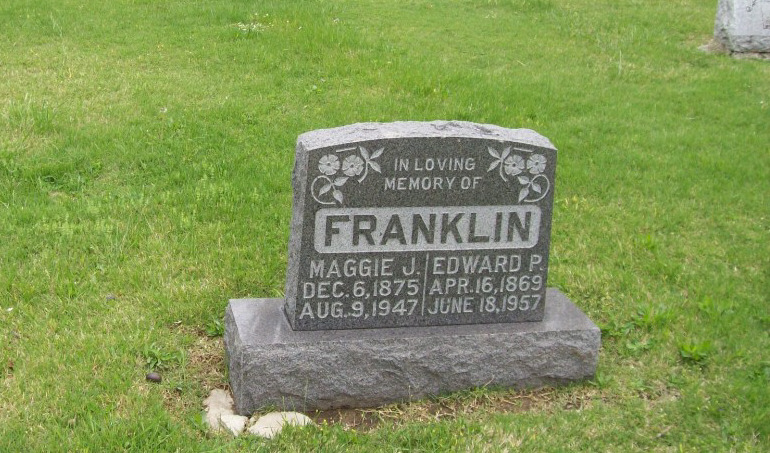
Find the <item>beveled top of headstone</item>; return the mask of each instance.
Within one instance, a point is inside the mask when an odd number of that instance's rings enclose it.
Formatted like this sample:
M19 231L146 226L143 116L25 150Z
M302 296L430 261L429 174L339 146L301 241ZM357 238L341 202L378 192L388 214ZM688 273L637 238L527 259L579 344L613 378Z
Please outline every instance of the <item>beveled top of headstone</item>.
M534 131L463 122L424 122L364 123L304 133L298 138L293 178L294 202L290 236L285 311L293 330L312 330L537 321L543 318L557 152L549 140Z
M463 121L434 121L430 122L402 121L387 123L358 123L335 128L315 130L301 134L298 138L298 144L302 143L307 149L315 149L363 141L420 137L434 137L438 138L457 137L514 141L542 147L554 148L551 142L545 137L530 129L511 129L489 124L481 124Z
M770 53L770 0L719 0L715 24L715 38L732 52L741 53Z

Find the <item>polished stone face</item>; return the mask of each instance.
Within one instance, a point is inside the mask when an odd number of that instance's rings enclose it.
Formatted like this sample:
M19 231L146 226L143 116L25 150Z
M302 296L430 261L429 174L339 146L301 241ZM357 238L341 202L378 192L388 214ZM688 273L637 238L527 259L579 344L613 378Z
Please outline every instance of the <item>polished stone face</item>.
M298 140L294 176L294 207L290 239L285 312L294 330L311 330L519 322L543 320L557 151L548 140L534 132L461 122L404 123L360 124L302 134Z

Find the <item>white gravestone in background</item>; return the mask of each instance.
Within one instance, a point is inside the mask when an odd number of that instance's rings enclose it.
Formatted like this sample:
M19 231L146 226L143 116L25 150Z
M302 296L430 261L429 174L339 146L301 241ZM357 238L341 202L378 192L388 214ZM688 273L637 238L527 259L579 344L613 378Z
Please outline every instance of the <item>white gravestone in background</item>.
M770 54L770 0L719 0L714 33L715 39L733 53L766 53Z

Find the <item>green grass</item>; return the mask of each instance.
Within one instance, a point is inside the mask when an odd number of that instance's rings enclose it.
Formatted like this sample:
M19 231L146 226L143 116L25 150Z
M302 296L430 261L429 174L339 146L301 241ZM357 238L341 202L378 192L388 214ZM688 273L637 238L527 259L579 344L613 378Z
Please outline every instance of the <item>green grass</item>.
M0 450L7 451L341 450L432 451L454 450L591 451L765 451L770 449L770 290L770 63L698 52L711 36L716 3L692 0L328 1L180 1L120 0L109 2L4 0L0 5L0 412ZM477 399L522 398L517 392L482 390L448 397L449 403L468 408L440 418L420 416L432 402L380 409L403 411L368 430L351 431L338 424L289 431L272 442L205 435L200 425L201 402L210 389L227 383L217 332L228 298L280 296L285 278L294 142L301 132L360 121L456 119L536 129L560 148L549 284L560 288L604 329L598 376L593 382L550 391L535 405L469 404ZM149 368L160 369L165 379L158 386L143 379Z

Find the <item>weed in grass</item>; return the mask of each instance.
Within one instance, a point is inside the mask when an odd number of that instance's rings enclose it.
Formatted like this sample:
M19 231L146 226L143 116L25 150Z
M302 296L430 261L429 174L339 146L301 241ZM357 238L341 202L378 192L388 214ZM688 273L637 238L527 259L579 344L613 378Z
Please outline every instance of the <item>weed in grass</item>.
M701 366L705 365L706 361L711 355L713 351L713 347L710 341L705 341L701 342L688 342L680 343L678 347L679 349L679 353L684 362Z
M680 373L676 371L671 371L666 378L667 385L673 388L677 388L678 389L682 387L687 381L684 376Z
M601 325L600 329L602 334L602 338L608 338L606 339L625 337L636 328L636 324L633 322L627 322L623 323L613 319L610 321Z
M658 242L655 237L651 234L646 234L638 238L639 245L645 249L651 252L656 252L658 248Z
M602 371L597 371L593 379L588 383L600 389L608 388L612 381L612 376L609 375Z
M207 336L212 337L220 337L224 335L225 330L224 326L224 322L222 318L218 316L212 316L206 324L205 329Z
M649 331L653 329L666 325L670 321L672 316L671 313L664 304L654 305L650 304L639 307L634 318L633 323L638 327Z
M654 345L654 340L649 338L645 338L640 340L630 340L626 341L625 346L629 354L635 356L650 350Z
M145 365L149 370L164 370L183 363L185 355L183 351L171 351L160 347L157 343L153 342L145 347L142 352Z
M708 316L716 318L720 318L725 315L730 315L734 313L733 302L722 300L715 300L710 297L706 297L697 304L700 311Z
M637 392L641 395L645 395L648 394L654 390L654 386L646 380L638 377L631 380L631 387Z

